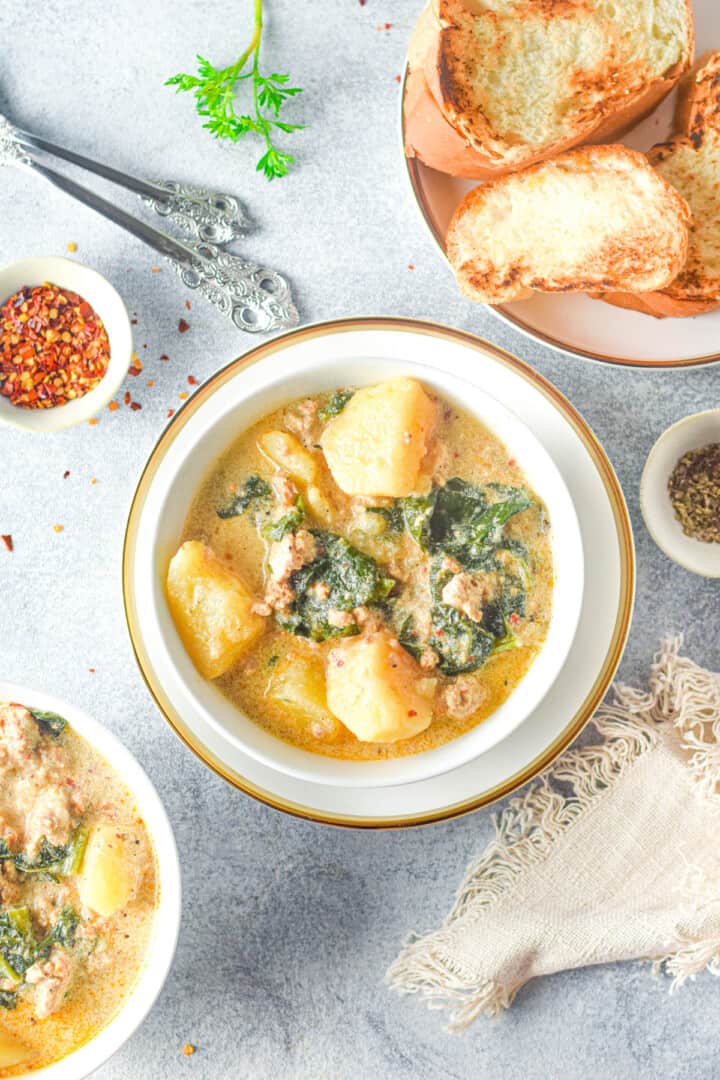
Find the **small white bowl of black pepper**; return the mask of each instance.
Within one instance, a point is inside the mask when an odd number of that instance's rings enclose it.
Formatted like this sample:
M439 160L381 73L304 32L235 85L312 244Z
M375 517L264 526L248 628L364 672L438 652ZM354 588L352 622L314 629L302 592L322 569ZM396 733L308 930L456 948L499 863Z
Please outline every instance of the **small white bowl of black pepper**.
M689 571L710 578L720 578L720 408L691 415L675 423L662 434L649 454L641 480L640 498L643 517L651 536L668 557Z

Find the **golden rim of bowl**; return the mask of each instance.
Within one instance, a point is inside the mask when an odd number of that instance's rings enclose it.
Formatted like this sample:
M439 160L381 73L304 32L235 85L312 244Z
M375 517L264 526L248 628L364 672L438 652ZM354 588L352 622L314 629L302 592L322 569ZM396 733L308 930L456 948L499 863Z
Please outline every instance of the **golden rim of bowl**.
M514 327L526 336L570 356L620 366L643 368L667 368L703 366L720 361L720 352L689 358L639 360L635 358L629 358L609 355L585 349L540 331L509 310L509 305L485 305L491 312L506 323ZM425 225L443 258L447 259L444 237L436 224L426 196L420 172L421 163L415 158L408 158L404 151L405 141L404 106L408 69L406 61L400 92L400 118L401 150L414 200Z
M436 323L410 319L377 316L347 318L308 325L276 337L226 365L201 386L172 419L159 438L143 470L131 504L123 548L123 598L129 634L141 674L155 702L174 731L204 764L244 793L273 808L304 819L328 825L374 829L390 829L432 824L465 815L503 798L541 773L568 747L591 718L610 685L622 655L630 627L635 592L635 560L631 524L621 487L606 453L585 420L557 388L525 362L475 335ZM612 637L603 665L580 708L550 745L527 765L501 783L469 799L429 812L400 817L360 817L328 813L276 796L231 769L199 740L172 705L151 663L139 627L131 573L138 525L149 487L170 446L201 405L235 375L239 369L257 363L285 349L288 344L342 332L371 330L410 332L458 342L490 355L531 383L555 406L583 442L602 480L612 508L620 547L621 577L617 616Z

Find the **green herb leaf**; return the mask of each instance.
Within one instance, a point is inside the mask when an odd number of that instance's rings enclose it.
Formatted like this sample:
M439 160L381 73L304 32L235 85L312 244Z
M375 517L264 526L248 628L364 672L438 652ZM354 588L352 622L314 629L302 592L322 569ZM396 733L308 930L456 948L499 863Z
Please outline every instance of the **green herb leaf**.
M267 539L275 541L280 541L287 534L296 531L304 521L305 515L305 506L301 496L297 495L293 508L286 514L276 521L271 522L264 526L262 530L262 535Z
M63 734L67 726L67 721L55 712L38 710L29 710L43 732L50 735L52 738L57 739Z
M64 906L57 920L51 931L42 944L41 948L48 948L54 944L58 944L68 949L73 948L76 940L76 933L81 921L76 911L70 906Z
M339 390L334 392L325 405L318 410L318 417L321 422L325 423L342 412L349 400L353 397L354 391L350 390Z
M258 475L251 475L244 482L241 489L226 503L216 509L216 515L222 519L228 519L240 515L249 507L252 502L269 496L271 492L269 484Z
M293 156L277 148L273 142L273 133L277 131L290 135L304 126L281 121L278 116L285 105L302 92L301 88L289 85L289 76L281 72L263 76L259 70L259 58L263 28L263 0L254 0L254 30L250 43L235 63L225 68L217 68L203 56L197 55L197 74L179 73L167 79L165 85L175 87L177 93L193 93L197 114L207 120L203 125L215 138L228 140L235 143L250 132L261 138L265 145L265 151L255 167L270 180L286 176L294 162ZM236 89L244 80L252 80L252 110L247 113L236 113Z
M0 990L0 1008L3 1008L9 1011L15 1009L17 1005L18 996L16 992Z
M288 611L276 617L279 624L290 633L322 641L332 637L350 636L359 632L357 625L334 627L329 620L329 611L336 610L347 612L361 606L383 603L395 587L395 579L385 576L376 561L336 534L319 530L312 530L319 550L315 559L292 575L290 583L295 593L295 600Z

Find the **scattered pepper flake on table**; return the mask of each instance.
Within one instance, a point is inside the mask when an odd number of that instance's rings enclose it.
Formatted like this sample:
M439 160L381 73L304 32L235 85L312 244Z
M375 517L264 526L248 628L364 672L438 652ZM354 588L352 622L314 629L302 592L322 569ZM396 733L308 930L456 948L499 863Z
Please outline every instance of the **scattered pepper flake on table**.
M196 1052L196 1048L193 1044L187 1043L182 1046L182 1052L184 1056L192 1056Z
M159 358L162 361L169 361L170 359L169 355L165 354L161 354Z
M2 540L5 547L8 552L12 552L14 549L13 540L11 534L2 534L0 537Z
M63 474L63 479L65 479L69 478L71 474L70 471L71 470L65 470Z
M178 326L179 333L186 333L190 328L190 326L184 318L180 318Z
M154 385L154 379L149 379L146 384L148 388L152 388Z
M171 418L175 413L175 409L171 408L170 407L167 411L167 418Z
M185 306L187 310L191 310L191 303L188 298L185 301Z
M195 386L199 385L198 380L192 375L188 375L187 380L190 385L194 385Z
M78 247L77 243L73 242L67 242L67 250L69 253L73 253L77 251Z
M53 525L53 529L56 533L60 533L65 530L64 529L64 525L60 524L57 524Z
M109 411L116 411L119 407L118 403L114 401L110 401L112 402L109 402L108 407Z
M183 400L187 399L189 397L189 393L185 391L179 393L179 398Z
M142 405L139 402L133 401L130 404L130 408L134 411L136 411L142 409Z
M129 391L126 391L124 395L124 401L125 405L129 405L131 401L131 396Z
M99 423L98 418L90 418L88 421L88 425L91 426L95 426Z
M40 286L25 286L7 299L0 310L0 393L16 406L31 409L60 406L83 396L97 385L106 373L110 357L110 345L104 324L92 307L78 294L47 282Z

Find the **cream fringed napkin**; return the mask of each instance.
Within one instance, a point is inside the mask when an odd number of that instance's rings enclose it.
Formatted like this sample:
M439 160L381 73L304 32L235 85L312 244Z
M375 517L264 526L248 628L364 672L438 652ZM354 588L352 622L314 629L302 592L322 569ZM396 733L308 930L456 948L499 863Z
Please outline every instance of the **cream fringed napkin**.
M444 927L424 936L414 935L387 974L389 985L402 992L421 994L432 1008L450 1008L450 1030L463 1029L482 1013L492 1015L509 1006L519 989L532 978L582 966L629 959L649 960L673 976L673 988L704 969L720 975L720 676L678 655L680 640L667 641L653 664L648 693L620 686L613 704L601 707L593 722L602 742L567 752L535 786L512 800L497 822L497 838L470 868Z

